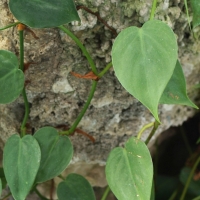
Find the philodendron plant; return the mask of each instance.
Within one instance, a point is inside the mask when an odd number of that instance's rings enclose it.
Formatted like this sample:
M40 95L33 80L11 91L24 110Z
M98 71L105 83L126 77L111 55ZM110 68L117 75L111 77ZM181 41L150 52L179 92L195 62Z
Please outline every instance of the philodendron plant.
M71 174L66 177L60 175L63 170L66 169L73 156L73 147L68 136L73 133L84 115L93 97L99 79L113 66L115 71L116 76L124 88L144 105L151 112L156 121L143 127L136 137L131 137L125 144L124 148L118 147L111 151L106 164L106 177L109 185L101 200L105 200L110 188L118 200L145 200L154 199L153 173L153 167L151 157L148 149L146 145L149 141L160 123L158 112L158 104L177 104L189 106L196 108L198 107L187 97L185 80L181 65L178 59L178 48L175 34L169 26L161 21L153 19L156 7L156 0L153 1L150 19L140 28L134 26L124 29L117 37L114 42L112 49L112 62L107 64L101 72L98 71L92 58L78 38L71 32L64 25L73 21L80 21L75 5L73 0L9 0L9 9L18 21L1 29L2 30L15 26L17 26L19 32L20 48L19 60L14 53L6 50L0 50L0 103L3 104L11 103L21 95L23 96L25 108L24 118L21 125L20 133L14 133L7 141L4 148L3 159L3 166L4 174L1 173L2 182L1 186L7 183L15 200L24 200L30 191L34 190L43 199L47 199L38 192L36 187L38 183L44 182L58 176L63 180L57 187L57 195L59 200L95 200L94 192L88 181L83 177L77 174ZM65 131L58 131L52 127L43 127L35 132L33 136L27 134L26 125L29 114L29 105L24 84L24 38L23 36L25 27L32 28L58 28L72 38L80 48L90 64L91 70L89 73L92 84L88 98L82 110L69 130ZM200 23L200 5L198 0L191 0L192 7L194 10L194 27ZM140 140L142 132L149 127L153 127L147 140L144 142Z

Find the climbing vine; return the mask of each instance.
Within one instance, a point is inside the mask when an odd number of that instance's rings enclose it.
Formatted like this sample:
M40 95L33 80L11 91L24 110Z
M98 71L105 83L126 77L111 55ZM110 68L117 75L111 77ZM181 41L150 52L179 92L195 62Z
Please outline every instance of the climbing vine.
M42 199L46 199L36 189L37 184L44 182L58 176L63 180L57 187L57 195L60 200L72 199L89 200L94 200L95 196L91 186L85 178L76 174L71 174L66 177L60 176L61 172L66 169L73 156L73 147L68 136L73 134L89 106L95 92L98 82L113 65L116 76L122 85L127 91L141 102L151 112L155 119L155 122L145 125L138 134L137 137L131 137L125 144L124 148L120 147L116 147L111 151L106 164L106 177L109 185L101 200L105 200L110 188L115 195L120 200L140 199L141 200L154 199L153 168L152 160L147 145L160 123L158 112L158 104L178 104L198 108L187 96L185 80L181 65L178 59L178 48L175 35L171 28L163 22L158 20L154 20L157 1L153 0L151 13L148 21L140 28L135 26L129 27L120 32L117 36L117 32L102 19L98 13L94 13L90 9L83 6L79 6L75 7L73 0L54 0L50 1L44 0L9 0L9 9L18 21L5 27L0 29L1 31L16 25L19 33L20 49L19 61L15 54L9 51L0 50L0 104L7 104L12 102L22 95L24 100L25 112L21 126L20 133L12 135L7 141L4 148L3 159L3 167L6 181L10 189L11 193L16 200L24 200L31 190L35 190ZM80 78L90 79L92 83L89 95L84 106L74 122L68 130L64 131L58 131L53 127L43 127L36 131L33 136L27 134L26 126L29 115L29 104L26 94L24 72L25 68L24 59L24 30L27 28L50 28L56 27L68 35L78 46L87 59L92 70L87 74L83 75L72 72L73 75ZM112 47L112 62L107 64L103 70L99 73L96 67L95 62L79 39L69 30L64 25L73 21L80 21L77 11L77 9L83 9L92 14L96 15L99 20L112 31L116 38ZM191 0L191 4L193 11L193 27L200 25L200 5L198 0ZM140 138L143 132L152 126L152 130L144 143ZM92 140L90 136L79 130L81 134L84 134Z

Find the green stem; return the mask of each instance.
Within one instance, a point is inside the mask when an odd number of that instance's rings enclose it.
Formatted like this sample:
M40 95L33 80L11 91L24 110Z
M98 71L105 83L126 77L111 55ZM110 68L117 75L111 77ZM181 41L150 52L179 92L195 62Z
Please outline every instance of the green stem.
M145 142L146 146L147 145L153 136L157 129L160 124L158 121L155 121L154 124L154 126L151 132Z
M174 200L177 195L178 191L179 190L175 190L170 197L169 200Z
M92 84L92 86L87 100L83 108L79 114L76 120L72 126L68 131L62 131L58 133L60 134L64 134L69 135L73 133L74 133L75 130L81 120L90 104L91 101L94 95L95 89L96 91L97 81L93 81Z
M191 200L200 200L200 196L197 197Z
M183 190L182 194L180 198L180 200L184 200L185 198L186 193L190 184L192 177L197 167L200 162L200 156L199 156L192 168L192 169L189 175Z
M150 20L154 19L155 12L156 10L157 0L153 0L152 8L151 9Z
M20 43L20 68L23 72L24 68L24 31L22 30L19 31Z
M11 197L11 192L10 192L2 198L2 200L6 200L10 195Z
M57 176L64 181L66 179L61 175L61 174Z
M68 36L72 38L74 41L79 47L82 51L83 53L86 57L91 67L94 74L97 75L98 73L94 62L90 55L79 39L71 32L65 27L62 25L58 27L60 29L65 32Z
M26 125L28 118L29 114L29 110L30 110L28 101L25 89L25 86L22 91L22 95L24 100L25 108L25 113L21 127L21 137L23 137L26 133ZM20 68L23 72L24 68L24 34L23 30L21 30L19 31L20 41Z
M110 191L110 187L108 186L107 186L101 199L102 200L106 200L107 197Z
M98 77L101 78L112 66L112 62L108 63L106 67L98 74Z
M138 132L137 137L137 139L140 139L143 132L147 129L153 126L154 124L154 122L153 122L151 123L150 123L142 127L142 129Z
M21 127L21 137L23 137L26 133L26 125L29 115L30 110L29 105L29 104L26 93L25 88L23 88L22 93L22 94L24 101L25 108L25 112L23 120Z
M4 30L17 25L21 23L19 22L15 22L15 23L8 25L2 28L0 28L0 32L2 30Z
M186 9L186 13L189 26L190 31L192 34L192 31L189 17L188 7L187 0L184 0L185 7Z
M40 197L41 200L49 200L46 198L35 188L34 190L36 194Z
M183 127L181 125L180 129L183 140L189 155L191 156L192 154L192 150L189 143L187 138L186 133Z

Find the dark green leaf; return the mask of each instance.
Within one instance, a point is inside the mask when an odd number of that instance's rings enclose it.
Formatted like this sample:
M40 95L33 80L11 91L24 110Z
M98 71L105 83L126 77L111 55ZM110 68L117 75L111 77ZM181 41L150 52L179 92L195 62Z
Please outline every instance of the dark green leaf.
M106 177L109 185L113 193L114 193L118 200L145 200L150 199L152 187L153 171L153 167L151 157L148 149L144 142L132 136L126 143L124 148L119 147L112 150L108 158L106 166Z
M149 109L156 119L159 122L158 113L158 104L161 96L165 88L173 73L176 64L177 58L177 51L178 49L175 35L171 29L164 23L160 21L156 20L150 20L144 24L142 28L130 27L124 30L119 34L114 43L112 50L112 57L113 65L116 75L120 82L126 90L136 98L145 106Z
M2 190L2 182L0 178L0 196L1 198Z
M175 104L191 106L191 107L198 108L188 97L186 91L186 84L182 68L179 61L178 60L172 76L165 89L161 97L160 102L162 104Z
M157 175L156 178L156 199L168 200L174 191L178 188L179 182L179 177L167 176L162 175L161 177L161 175Z
M95 196L92 188L90 184L85 178L80 175L76 174L71 174L67 176L66 180L62 182L58 185L57 192L57 193L59 200L95 200Z
M20 94L24 86L24 76L23 72L19 69L18 68L19 66L17 57L11 52L3 50L0 50L0 104L4 104L9 103L15 100Z
M193 178L192 178L188 188L188 192L189 192L195 195L200 195L200 180L195 181ZM185 185L191 171L191 169L187 167L184 167L181 171L180 177L180 181Z
M43 182L51 179L60 174L68 165L72 157L73 153L73 147L68 137L66 136L60 136L57 131L57 130L51 127L45 127L40 129L33 135L38 142L40 146L41 152L41 162L39 170L36 178L36 182Z
M6 187L7 183L4 172L3 168L0 168L0 176L2 184L2 188L4 189Z
M13 197L17 200L24 200L32 187L39 167L41 155L40 148L35 138L29 135L25 136L21 139L18 135L15 134L10 137L7 141L4 148L3 158L3 162L4 172Z
M200 1L198 0L190 0L191 2L192 9L193 13L193 26L194 28L200 24Z
M73 0L10 0L9 2L9 6L11 11L16 18L21 22L26 25L35 28L47 28L56 27L61 25L66 24L72 21L80 21L79 17L74 4Z

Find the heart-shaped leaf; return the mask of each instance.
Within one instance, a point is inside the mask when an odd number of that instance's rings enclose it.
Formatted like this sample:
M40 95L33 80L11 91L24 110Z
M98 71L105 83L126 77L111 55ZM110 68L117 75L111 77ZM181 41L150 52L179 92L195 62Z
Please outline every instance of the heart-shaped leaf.
M108 158L106 165L106 177L109 185L111 189L117 198L119 200L131 200L129 199L145 200L150 199L151 195L152 186L153 172L153 167L151 157L148 149L144 142L132 136L126 143L124 148L119 147L112 150Z
M40 146L41 152L41 162L36 179L36 182L43 182L51 179L60 174L67 167L69 163L72 158L73 152L73 147L68 137L66 136L60 136L57 131L57 130L51 127L44 127L40 129L33 135L38 142Z
M39 168L41 155L40 148L35 138L29 135L25 136L22 138L15 134L10 137L7 141L4 148L3 159L3 166L5 175L12 194L15 199L18 200L24 200L32 187L38 170Z
M193 13L193 28L194 28L200 24L200 1L198 0L190 0Z
M17 57L11 52L4 50L0 50L0 104L4 104L9 103L15 100L20 94L24 86L24 76L23 72L19 69L18 70L19 65Z
M57 195L59 199L60 200L82 200L95 200L95 197L94 192L90 184L85 178L80 175L76 174L71 174L69 175L68 175L65 181L61 182L58 186L57 191Z
M186 85L185 78L183 73L182 68L179 61L177 61L176 66L174 70L173 74L164 91L159 102L159 103L164 104L174 104L185 105L193 107L198 109L198 108L188 97L186 91Z
M131 94L136 98L145 106L149 109L156 119L159 122L158 113L158 104L161 96L165 88L173 73L176 64L177 58L177 52L178 48L177 45L176 38L172 30L164 23L160 21L156 20L150 20L144 24L142 28L130 27L124 30L119 34L114 43L112 50L112 56L113 66L117 77L124 88Z
M56 27L61 25L66 24L72 21L80 21L77 11L75 7L74 2L73 0L9 0L9 5L10 9L13 14L20 22L25 24L26 25L35 28L47 28Z

